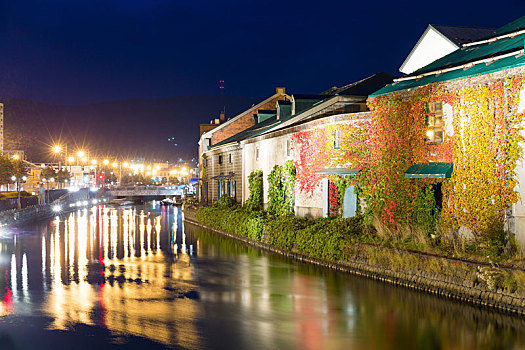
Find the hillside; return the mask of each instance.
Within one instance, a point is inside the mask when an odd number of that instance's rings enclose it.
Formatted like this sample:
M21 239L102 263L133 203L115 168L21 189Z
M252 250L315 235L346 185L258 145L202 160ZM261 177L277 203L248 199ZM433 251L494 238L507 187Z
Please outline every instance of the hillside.
M4 101L5 149L22 149L26 151L28 159L36 162L50 160L49 150L51 145L58 140L68 144L70 154L81 147L102 155L118 155L128 158L136 156L153 157L160 160L175 160L179 158L189 159L196 157L199 128L199 123L208 123L211 119L216 118L225 105L227 118L235 116L239 112L249 107L257 101L252 98L233 96L202 95L204 96L183 96L154 99L131 99L79 106L65 106L48 104L21 99L9 99ZM172 142L168 141L172 136L176 140Z

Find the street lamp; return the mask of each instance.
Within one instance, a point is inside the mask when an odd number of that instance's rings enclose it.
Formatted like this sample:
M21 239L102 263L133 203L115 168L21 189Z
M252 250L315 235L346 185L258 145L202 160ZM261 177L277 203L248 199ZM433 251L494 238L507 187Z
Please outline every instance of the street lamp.
M58 145L54 145L52 149L56 156L57 154L59 161L59 166L58 170L60 171L62 170L61 165L61 153L63 149L62 146ZM67 144L65 145L64 154L64 158L67 159Z
M18 209L21 209L21 205L20 190L19 182L20 178L15 177L17 176L13 176L12 175L11 180L16 182L17 198L18 198L17 202L18 206ZM25 182L27 179L27 177L23 175L21 179Z

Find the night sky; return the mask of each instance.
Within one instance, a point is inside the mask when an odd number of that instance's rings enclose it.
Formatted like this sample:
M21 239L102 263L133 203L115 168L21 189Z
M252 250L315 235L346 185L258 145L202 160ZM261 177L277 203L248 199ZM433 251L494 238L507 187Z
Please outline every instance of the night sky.
M400 65L429 23L439 24L486 27L499 27L525 14L525 2L517 0L460 2L456 1L349 1L337 2L315 1L247 1L103 0L79 0L4 1L0 9L0 98L20 97L42 102L62 104L82 104L136 97L149 98L218 93L218 81L224 78L227 94L264 98L274 91L275 86L285 86L290 92L315 93L335 85L343 85L380 71L397 74Z

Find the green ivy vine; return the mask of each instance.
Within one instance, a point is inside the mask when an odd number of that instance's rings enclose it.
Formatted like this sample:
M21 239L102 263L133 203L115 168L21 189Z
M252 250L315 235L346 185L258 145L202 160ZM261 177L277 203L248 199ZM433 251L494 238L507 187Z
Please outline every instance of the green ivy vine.
M294 207L295 201L294 192L296 177L296 170L295 166L291 160L288 160L283 166L275 165L267 178L269 186L268 195L269 196L268 211L271 215L281 216L295 213L294 212Z
M251 211L257 211L262 210L263 204L263 172L260 170L256 170L251 172L248 178L249 188L250 193L245 205L246 208Z

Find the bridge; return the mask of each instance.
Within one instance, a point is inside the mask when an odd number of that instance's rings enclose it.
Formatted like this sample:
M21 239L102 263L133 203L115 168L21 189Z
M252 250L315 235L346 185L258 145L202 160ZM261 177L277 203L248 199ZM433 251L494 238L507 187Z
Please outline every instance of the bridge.
M162 197L180 195L182 196L184 192L184 186L129 186L125 187L116 187L106 191L106 195L113 197Z

